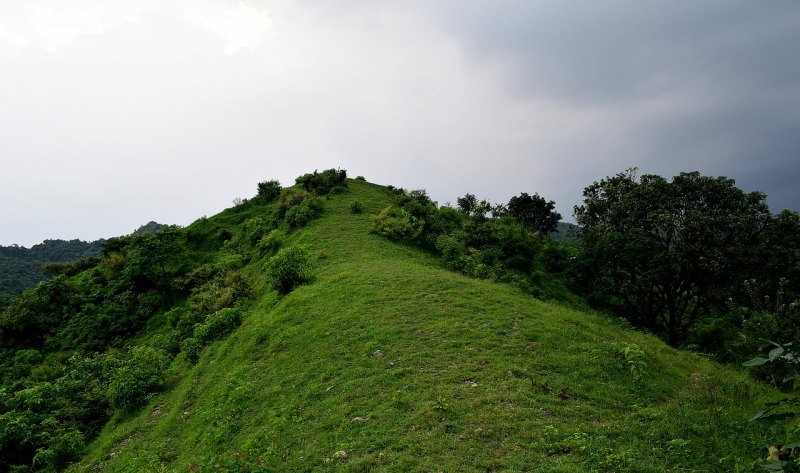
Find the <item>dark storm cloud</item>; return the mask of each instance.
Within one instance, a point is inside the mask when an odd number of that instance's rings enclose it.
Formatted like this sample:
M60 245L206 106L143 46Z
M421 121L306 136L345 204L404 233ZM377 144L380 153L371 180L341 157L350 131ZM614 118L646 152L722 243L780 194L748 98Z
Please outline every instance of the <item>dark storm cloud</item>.
M792 1L775 2L689 1L665 2L535 2L504 0L496 2L443 2L434 13L445 27L464 42L467 51L480 61L505 64L510 71L504 87L517 97L547 96L567 107L606 110L608 120L624 120L634 112L636 119L628 126L624 156L599 153L594 159L637 165L648 171L672 175L683 170L697 169L710 174L730 175L750 190L767 191L773 208L800 208L800 186L794 186L790 177L797 177L800 160L800 58L796 52L800 41L800 3Z

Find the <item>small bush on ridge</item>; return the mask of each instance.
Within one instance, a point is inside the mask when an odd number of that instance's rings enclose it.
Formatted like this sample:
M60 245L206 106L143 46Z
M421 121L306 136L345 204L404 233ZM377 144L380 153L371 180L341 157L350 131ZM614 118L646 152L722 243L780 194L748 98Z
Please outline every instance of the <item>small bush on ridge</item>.
M281 191L281 186L278 180L271 180L269 181L261 182L257 184L257 195L266 202L271 202L276 199L279 195Z

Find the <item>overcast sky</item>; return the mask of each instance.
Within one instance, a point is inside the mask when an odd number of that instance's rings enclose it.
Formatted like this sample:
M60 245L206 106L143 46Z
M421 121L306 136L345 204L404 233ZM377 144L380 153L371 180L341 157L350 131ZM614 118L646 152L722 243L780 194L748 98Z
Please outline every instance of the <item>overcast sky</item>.
M455 0L433 1L109 0L0 2L0 244L32 245L48 238L89 240L128 233L150 220L184 225L230 206L233 198L254 196L257 182L274 178L289 186L302 173L339 166L372 182L426 190L442 204L468 192L497 203L522 192L544 195L568 220L586 185L632 166L669 177L690 170L731 177L744 189L767 192L772 211L800 208L800 1L609 1Z

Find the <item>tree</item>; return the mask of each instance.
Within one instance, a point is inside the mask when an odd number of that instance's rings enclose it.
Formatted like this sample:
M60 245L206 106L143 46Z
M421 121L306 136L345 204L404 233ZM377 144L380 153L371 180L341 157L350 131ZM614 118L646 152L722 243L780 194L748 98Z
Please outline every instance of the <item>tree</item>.
M488 201L484 200L479 201L474 194L467 193L465 196L457 198L457 205L459 210L466 216L482 219L492 210L492 206Z
M530 196L526 193L522 193L518 196L515 196L511 198L507 206L507 213L513 217L524 227L532 231L537 231L545 235L552 233L556 228L562 216L555 209L555 203L552 201L547 201L537 194Z
M257 196L261 198L265 202L271 202L278 198L281 192L281 186L278 180L270 180L269 181L259 182L257 185Z
M575 218L583 228L582 248L577 268L579 286L594 299L617 310L634 324L665 336L671 345L679 345L700 317L710 316L715 308L723 308L733 286L748 278L746 274L754 264L754 253L760 234L770 218L765 195L759 192L745 193L730 178L701 176L698 172L682 173L669 181L658 175L643 175L637 181L635 168L594 183L583 191L584 204L575 207Z

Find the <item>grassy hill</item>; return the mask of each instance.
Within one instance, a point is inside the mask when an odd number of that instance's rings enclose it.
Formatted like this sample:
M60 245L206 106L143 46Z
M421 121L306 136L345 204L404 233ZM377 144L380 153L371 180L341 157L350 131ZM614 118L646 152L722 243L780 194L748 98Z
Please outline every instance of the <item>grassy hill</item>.
M769 439L747 420L763 401L777 394L740 373L694 354L673 350L656 338L633 331L617 320L534 299L510 286L469 278L443 269L432 255L370 234L371 218L390 202L385 188L351 179L345 192L331 195L324 202L323 217L290 234L288 244L305 244L316 258L315 280L282 297L269 286L265 267L268 256L251 258L239 271L253 289L242 325L227 338L210 344L194 365L181 354L171 363L169 389L152 397L137 414L117 414L89 447L85 458L69 471L350 471L481 471L604 472L729 471L760 456ZM188 233L242 232L242 222L263 212L259 205L242 205L189 226ZM168 325L165 314L153 317L137 342L146 344ZM351 201L361 201L365 213L351 213Z

